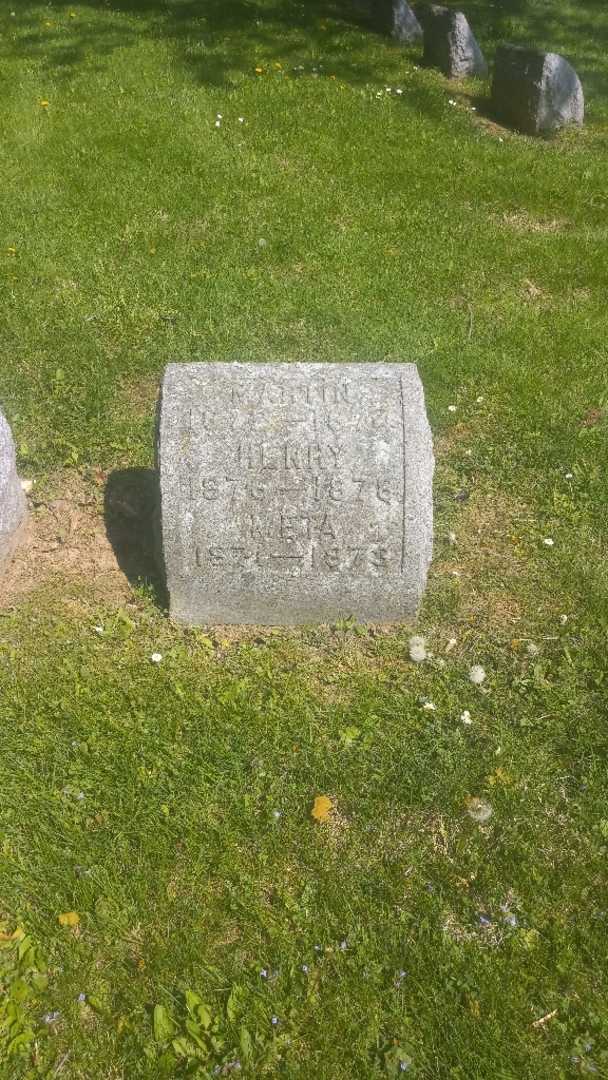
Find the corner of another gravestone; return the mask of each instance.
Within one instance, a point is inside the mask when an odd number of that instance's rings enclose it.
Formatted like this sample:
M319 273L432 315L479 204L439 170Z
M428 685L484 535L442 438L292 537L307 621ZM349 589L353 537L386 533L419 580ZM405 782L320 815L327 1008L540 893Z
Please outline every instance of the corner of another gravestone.
M15 447L11 431L7 421L0 410L0 573L5 568L13 555L18 544L27 516L27 507L25 495L17 473Z

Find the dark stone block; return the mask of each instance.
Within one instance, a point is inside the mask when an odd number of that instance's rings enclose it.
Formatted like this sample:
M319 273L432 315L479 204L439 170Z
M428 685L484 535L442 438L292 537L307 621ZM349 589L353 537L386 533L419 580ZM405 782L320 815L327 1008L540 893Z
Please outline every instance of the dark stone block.
M584 117L584 96L582 86L576 72L561 55L505 44L497 50L492 92L492 101L495 114L525 133L532 134L554 131L570 123L582 124Z
M450 78L460 78L468 76L488 77L488 68L482 52L463 12L454 10L437 4L430 4L421 9L420 18L424 33L424 51L423 62L429 66L437 67Z
M379 31L391 35L395 41L405 44L410 44L422 39L423 32L420 24L407 0L374 0L374 17L376 25Z

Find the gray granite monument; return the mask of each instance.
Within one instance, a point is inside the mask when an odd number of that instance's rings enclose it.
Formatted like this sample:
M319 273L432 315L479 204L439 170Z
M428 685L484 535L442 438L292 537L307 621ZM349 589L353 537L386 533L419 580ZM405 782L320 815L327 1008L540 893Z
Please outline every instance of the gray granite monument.
M420 378L414 364L360 363L214 363L169 364L162 383L157 438L157 458L160 488L160 546L172 617L181 624L293 624L330 621L351 615L361 620L382 622L408 619L415 614L424 588L432 549L432 503L433 449Z
M497 49L492 92L493 109L497 115L524 133L535 135L556 130L570 123L582 125L584 118L584 97L582 85L574 68L561 55L510 45L503 45Z
M26 516L26 502L16 470L15 448L9 426L4 416L0 410L0 572L13 554Z
M437 67L450 78L460 78L470 76L485 78L488 74L488 67L480 47L471 29L464 13L438 4L427 4L420 9L419 16L424 32L424 48L423 61L425 65Z
M423 33L422 28L415 14L407 0L379 0L379 17L382 24L380 28L390 33L394 40L403 44L409 44L417 42L422 39Z

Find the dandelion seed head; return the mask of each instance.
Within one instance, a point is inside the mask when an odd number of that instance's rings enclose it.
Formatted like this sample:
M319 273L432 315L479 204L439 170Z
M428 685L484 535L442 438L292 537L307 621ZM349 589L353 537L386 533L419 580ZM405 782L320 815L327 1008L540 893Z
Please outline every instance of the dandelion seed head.
M477 664L471 666L469 673L469 678L472 683L479 686L482 685L486 677L486 673L484 669L481 665Z
M427 653L425 640L422 636L414 635L409 639L409 656L412 661L417 663L422 662L427 659Z
M470 798L467 802L467 813L476 823L485 823L492 816L493 810L489 803L479 798Z

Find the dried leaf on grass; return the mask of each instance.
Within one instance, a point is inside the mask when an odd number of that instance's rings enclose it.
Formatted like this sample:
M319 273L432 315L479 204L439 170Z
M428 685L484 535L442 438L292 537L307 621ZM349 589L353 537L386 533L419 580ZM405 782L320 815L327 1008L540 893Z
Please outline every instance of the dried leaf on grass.
M329 820L334 808L334 805L331 799L325 795L320 795L315 798L312 810L311 811L311 816L320 823L323 823Z

